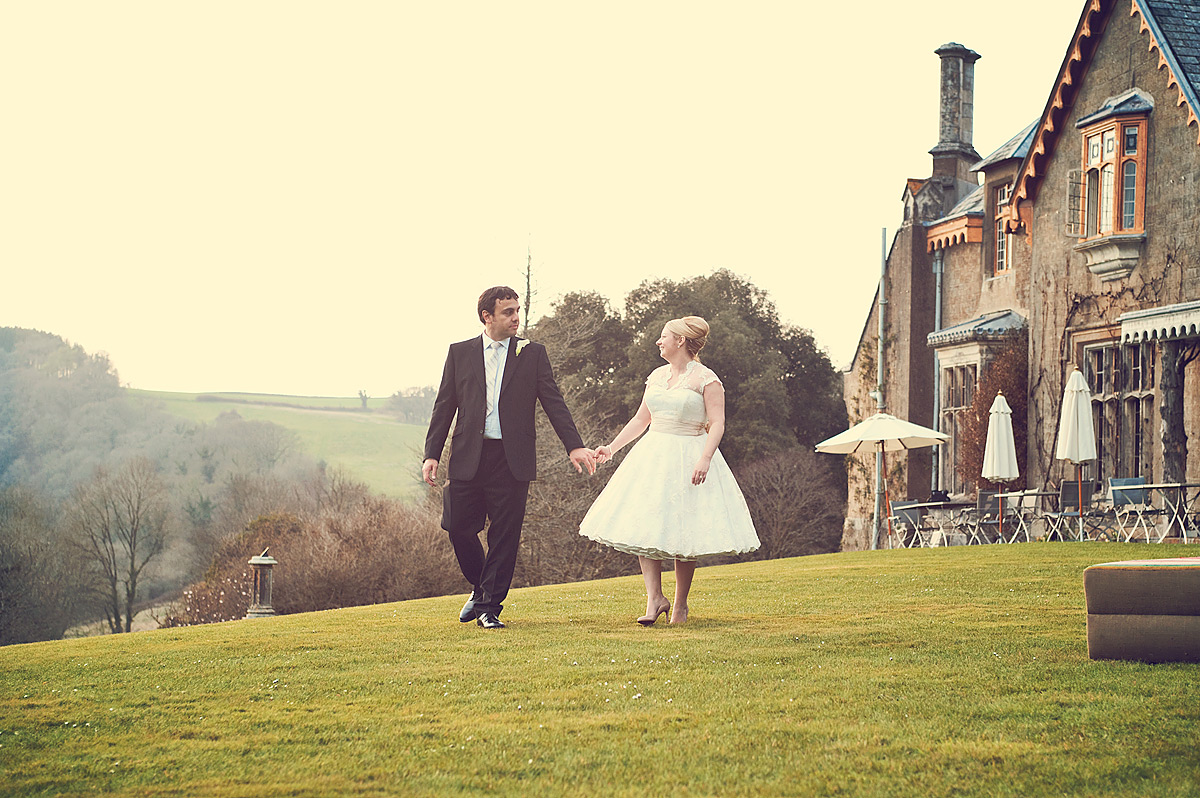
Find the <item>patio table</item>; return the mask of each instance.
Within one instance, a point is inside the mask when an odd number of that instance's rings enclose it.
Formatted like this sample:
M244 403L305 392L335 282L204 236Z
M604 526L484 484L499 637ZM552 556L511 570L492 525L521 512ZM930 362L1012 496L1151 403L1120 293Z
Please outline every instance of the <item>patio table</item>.
M1041 503L1047 497L1057 497L1059 492L1047 491L1038 491L1029 490L997 494L997 498L1001 500L1008 498L1027 498L1032 496L1037 498L1037 503L1034 508L1034 517L1026 518L1023 504L1019 504L1015 515L1017 527L1007 542L1011 543L1016 542L1018 535L1024 534L1026 543L1031 541L1030 526L1041 514Z
M951 515L956 510L961 510L975 505L970 502L952 501L923 502L906 505L908 509L935 510L946 510L946 514L923 513L922 518L931 520L936 526L936 532L943 542L946 538L946 525L953 526ZM936 543L931 540L928 547L936 547ZM926 539L922 535L922 546Z
M1180 529L1184 542L1188 542L1189 533L1196 538L1200 538L1200 528L1197 524L1197 505L1200 500L1200 482L1178 482L1176 483L1154 483L1141 486L1146 489L1159 491L1162 496L1163 506L1166 521L1163 525L1157 542L1162 543L1169 534L1172 528L1176 526Z

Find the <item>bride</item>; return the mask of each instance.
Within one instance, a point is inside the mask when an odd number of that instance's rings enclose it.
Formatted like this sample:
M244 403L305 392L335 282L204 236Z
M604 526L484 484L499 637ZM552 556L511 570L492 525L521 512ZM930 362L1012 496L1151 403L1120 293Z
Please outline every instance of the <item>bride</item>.
M689 316L668 322L656 343L666 364L649 374L640 408L610 444L597 448L597 464L609 461L615 453L649 429L644 438L635 445L582 520L579 534L638 557L647 592L646 614L636 620L647 627L668 613L671 624L685 623L688 616L687 598L699 556L750 552L760 546L744 497L718 448L725 429L725 389L716 374L700 362L699 353L707 341L709 326L701 317ZM662 590L662 561L674 559L676 580L673 609Z

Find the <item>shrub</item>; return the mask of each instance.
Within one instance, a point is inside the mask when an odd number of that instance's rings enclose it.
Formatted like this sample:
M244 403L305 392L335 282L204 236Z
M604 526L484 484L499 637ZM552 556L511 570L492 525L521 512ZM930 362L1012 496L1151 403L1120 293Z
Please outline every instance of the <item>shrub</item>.
M252 597L249 558L266 550L279 562L274 568L273 605L277 613L286 614L426 597L465 589L445 533L440 529L436 509L427 504L413 505L366 495L351 508L327 511L307 518L287 513L257 517L237 536L221 544L203 581L186 589L178 606L162 622L162 626L180 626L244 618Z

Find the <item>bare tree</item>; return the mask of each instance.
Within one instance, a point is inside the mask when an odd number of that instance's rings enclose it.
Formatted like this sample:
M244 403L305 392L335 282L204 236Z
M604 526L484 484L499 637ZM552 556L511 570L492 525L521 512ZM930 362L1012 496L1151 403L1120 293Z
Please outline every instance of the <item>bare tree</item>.
M167 534L168 520L166 487L153 461L139 457L131 459L114 470L98 469L93 478L76 489L72 509L72 521L80 543L96 570L105 617L111 633L131 632L139 580L150 561L163 551Z
M0 490L0 645L61 638L66 629L85 615L87 596L78 587L86 578L87 564L80 552L63 539L56 505L45 497L21 486Z
M753 555L753 559L771 559L838 551L846 507L842 487L845 480L843 465L839 460L819 455L806 448L796 448L757 461L741 469L737 476L753 518L762 547Z

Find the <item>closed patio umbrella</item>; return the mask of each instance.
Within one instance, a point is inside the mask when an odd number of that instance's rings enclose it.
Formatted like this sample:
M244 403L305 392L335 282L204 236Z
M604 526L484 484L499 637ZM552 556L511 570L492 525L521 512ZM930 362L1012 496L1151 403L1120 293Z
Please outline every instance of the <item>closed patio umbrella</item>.
M1080 477L1080 463L1097 459L1096 444L1091 405L1091 391L1081 371L1077 367L1069 378L1064 392L1059 423L1056 459L1066 460L1075 464L1077 481L1079 488L1079 534L1082 541L1083 532L1082 481Z
M886 514L889 520L889 538L891 533L891 512L886 479L886 452L928 447L939 444L948 439L948 435L932 429L918 425L885 413L877 413L843 432L817 444L816 451L825 453L842 454L873 452L882 452L882 468ZM879 525L876 519L876 530Z
M998 393L989 411L989 419L981 477L990 481L1005 483L1019 478L1019 473L1012 422L1012 411L1001 391ZM999 531L1001 542L1003 542L1003 528L1004 500L999 501Z

